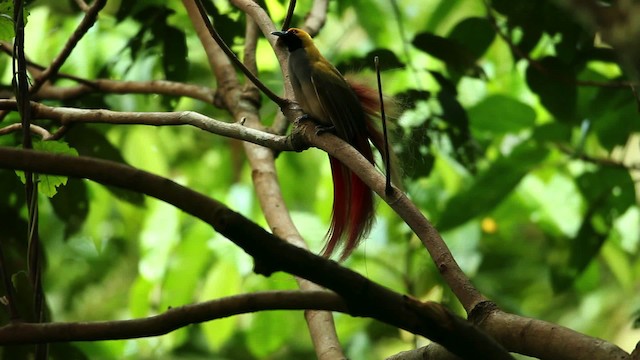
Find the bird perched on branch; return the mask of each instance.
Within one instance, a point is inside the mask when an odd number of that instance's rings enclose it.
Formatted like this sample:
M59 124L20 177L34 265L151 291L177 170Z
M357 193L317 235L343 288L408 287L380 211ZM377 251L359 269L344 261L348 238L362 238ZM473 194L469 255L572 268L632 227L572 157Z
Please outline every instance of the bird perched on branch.
M289 53L289 74L295 97L305 114L317 122L321 131L330 130L360 152L369 162L374 163L373 155L369 140L382 152L384 145L382 135L372 121L371 116L378 112L379 106L375 91L360 85L350 84L339 71L320 54L309 34L300 29L290 28L289 30L272 32L287 46ZM341 260L346 259L369 232L373 223L374 207L372 190L354 173L337 159L329 156L333 179L334 197L331 225L327 235L327 242L323 251L323 256L330 256L336 248L342 246Z

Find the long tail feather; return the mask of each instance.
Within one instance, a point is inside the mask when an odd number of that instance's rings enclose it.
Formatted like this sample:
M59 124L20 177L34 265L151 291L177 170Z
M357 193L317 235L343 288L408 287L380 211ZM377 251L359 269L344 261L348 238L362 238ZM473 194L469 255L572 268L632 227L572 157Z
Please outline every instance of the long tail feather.
M373 224L374 216L374 204L372 191L357 175L335 158L329 156L331 166L334 190L334 197L330 229L327 234L327 242L322 252L323 256L330 257L336 249L341 246L342 250L340 261L346 259L355 249L363 238L367 236ZM361 129L360 133L356 134L356 138L349 141L369 162L373 163L374 161L369 139L373 142L374 146L384 153L382 149L383 144L382 135L376 127L372 117L375 117L379 110L379 99L376 92L368 87L356 84L352 82L351 85L367 115L366 128Z
M342 247L341 261L347 258L358 245L363 238L367 236L373 223L374 208L372 191L358 176L336 158L330 157L334 189L334 197L330 230L327 235L328 239L322 253L326 257L331 256L337 247Z

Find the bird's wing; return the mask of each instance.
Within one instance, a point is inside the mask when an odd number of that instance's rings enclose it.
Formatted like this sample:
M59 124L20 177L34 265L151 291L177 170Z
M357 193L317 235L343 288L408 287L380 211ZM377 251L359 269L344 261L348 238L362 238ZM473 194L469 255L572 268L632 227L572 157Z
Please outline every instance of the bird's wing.
M325 113L335 128L337 135L348 142L352 142L354 137L362 135L366 130L365 114L359 102L357 97L346 81L335 67L329 64L321 64L316 70L311 72L311 80L316 95Z

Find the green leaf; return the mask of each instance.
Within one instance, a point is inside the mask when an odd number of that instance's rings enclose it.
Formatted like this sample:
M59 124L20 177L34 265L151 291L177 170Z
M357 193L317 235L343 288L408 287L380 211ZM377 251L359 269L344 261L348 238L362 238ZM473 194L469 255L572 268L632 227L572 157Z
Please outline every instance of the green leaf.
M292 340L297 336L309 336L307 331L292 325L296 323L301 314L293 312L277 311L261 311L253 315L252 322L251 333L247 340L249 349L254 356L259 359L265 359L282 347L290 340Z
M479 175L474 183L465 191L459 193L449 200L437 225L438 230L443 231L459 226L472 219L487 213L496 207L518 184L522 178L544 159L547 154L547 150L537 146L524 143L514 149L510 155L498 158L487 170Z
M560 121L569 122L575 121L576 108L577 104L577 88L575 84L575 74L574 69L561 62L558 58L552 57L546 57L534 64L532 63L527 67L526 74L526 79L532 91L538 95L543 106ZM539 67L545 70L540 71Z
M186 80L188 71L187 50L186 38L184 32L172 26L165 26L163 29L163 50L162 63L166 78L173 81L182 81Z
M56 195L58 187L67 183L67 177L54 175L41 175L37 175L38 191L50 198ZM61 141L34 141L33 146L34 150L57 154L69 155L74 156L78 156L78 152L73 148L69 147L68 143ZM24 172L20 171L15 171L23 183L26 183Z
M380 71L392 69L404 68L406 66L400 60L390 49L378 48L369 52L365 55L360 57L354 57L338 64L335 66L343 73L347 73L356 69L368 69L375 70L374 58L378 56L380 64Z
M640 122L637 121L638 115L636 100L631 91L620 91L620 89L615 89L601 88L598 93L592 100L590 104L590 113L593 126L592 130L596 133L601 144L610 151L617 146L622 146L626 144L630 136L635 132L640 131Z
M0 3L0 40L5 41L11 41L15 35L15 24L13 19L14 13L14 6L13 1L9 0L2 0ZM26 26L27 22L29 13L26 8L23 8L23 17L24 23Z
M597 209L603 210L599 213L607 218L608 225L612 225L613 220L625 213L627 209L635 204L635 190L634 181L627 169L608 167L601 167L593 172L588 172L580 176L576 181L581 192L588 203L597 205Z
M64 233L66 238L73 234L77 233L81 228L88 216L90 203L89 204L87 189L85 182L81 179L70 178L65 187L58 188L58 195L50 199L54 211L59 218L64 221L65 228Z
M474 63L485 53L495 38L496 34L493 27L487 18L471 17L463 20L456 25L449 34L448 38L457 42L466 48L472 56Z
M536 116L535 110L529 106L511 97L503 95L491 95L467 111L470 119L471 129L478 134L488 136L501 135L507 133L516 133L524 129L529 128L534 125Z
M607 235L596 230L591 222L591 215L589 212L585 217L581 226L577 234L571 241L571 252L567 263L563 264L558 264L552 267L551 280L555 292L563 291L570 287L574 282L582 273L587 266L598 253L602 245L606 239Z
M217 299L237 294L240 290L241 277L235 265L225 260L221 260L212 268L206 278L199 301L205 301ZM213 349L218 350L231 338L237 325L238 317L229 317L207 322L200 325L203 331L208 343Z
M9 41L13 38L15 33L13 20L10 16L3 12L0 15L0 40L5 41ZM0 4L1 7L4 4Z
M444 62L448 68L459 74L463 74L469 69L474 68L476 58L473 52L457 41L433 34L425 32L417 34L412 43L415 47Z

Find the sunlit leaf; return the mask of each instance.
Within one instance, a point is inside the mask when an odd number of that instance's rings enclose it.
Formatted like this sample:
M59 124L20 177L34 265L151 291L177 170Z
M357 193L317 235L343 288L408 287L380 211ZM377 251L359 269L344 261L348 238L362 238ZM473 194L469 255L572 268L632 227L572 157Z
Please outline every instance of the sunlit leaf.
M517 133L522 130L533 126L536 116L534 109L527 105L511 97L504 95L493 95L486 98L481 102L468 110L471 128L475 133L486 136L494 136L507 133Z
M460 225L478 216L485 214L499 204L518 184L522 178L544 159L548 151L539 147L530 145L525 143L515 149L510 155L498 158L485 172L481 173L468 189L454 196L447 204L437 225L439 231L444 231Z
M58 187L65 185L67 182L67 177L63 176L49 175L37 175L38 191L50 198L56 195ZM33 148L40 151L57 154L76 156L78 156L78 152L63 141L33 141ZM16 173L24 184L26 180L23 171L16 171Z
M241 278L235 265L223 260L217 263L212 267L207 276L199 299L203 301L219 299L223 298L227 296L236 295L240 289ZM229 317L204 323L200 325L207 339L208 345L214 349L219 349L230 339L238 322L238 317Z

